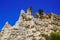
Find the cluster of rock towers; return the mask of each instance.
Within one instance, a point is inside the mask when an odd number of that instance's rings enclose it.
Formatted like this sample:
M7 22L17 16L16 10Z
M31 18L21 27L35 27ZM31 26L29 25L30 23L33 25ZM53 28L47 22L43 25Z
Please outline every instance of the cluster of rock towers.
M21 10L20 15L18 20L14 26L9 25L9 23L7 21L4 27L0 33L0 40L46 40L45 36L43 35L47 35L50 36L50 33L53 32L59 32L60 30L60 16L57 15L52 13L50 14L44 14L42 15L38 13L40 12L36 12L36 16L34 16L36 17L32 16L32 11L30 7L27 11L27 12L26 14L24 10Z

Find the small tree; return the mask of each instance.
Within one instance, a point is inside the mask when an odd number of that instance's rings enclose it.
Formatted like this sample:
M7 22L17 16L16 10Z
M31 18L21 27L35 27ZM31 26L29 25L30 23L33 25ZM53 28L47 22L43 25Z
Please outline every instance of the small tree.
M40 15L43 15L43 9L39 9L38 12Z
M39 9L38 12L40 16L41 19L43 19L43 9Z
M39 12L35 14L35 17L38 18L44 18L42 17L43 15L43 9L39 9L38 11Z

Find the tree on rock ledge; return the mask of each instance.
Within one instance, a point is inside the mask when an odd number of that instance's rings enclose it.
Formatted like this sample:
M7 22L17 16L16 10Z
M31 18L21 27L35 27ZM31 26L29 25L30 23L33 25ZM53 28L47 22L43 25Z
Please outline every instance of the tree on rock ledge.
M43 15L43 9L39 9L38 12L40 15Z
M42 18L43 14L43 9L39 9L37 13L35 15L36 18Z

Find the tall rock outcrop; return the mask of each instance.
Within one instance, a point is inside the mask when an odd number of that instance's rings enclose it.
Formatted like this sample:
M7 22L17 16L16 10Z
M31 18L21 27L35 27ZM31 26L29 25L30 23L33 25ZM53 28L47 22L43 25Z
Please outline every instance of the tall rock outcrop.
M60 30L60 16L58 16L52 13L50 14L44 14L41 16L38 14L40 13L36 13L36 17L33 17L32 15L32 11L30 7L27 11L27 12L26 14L24 10L21 10L21 12L18 20L14 26L12 27L7 23L9 22L6 23L4 27L0 33L0 40L46 40L45 36L43 35L47 35L50 36L50 33L53 32L59 32ZM43 18L41 19L40 17L41 17Z

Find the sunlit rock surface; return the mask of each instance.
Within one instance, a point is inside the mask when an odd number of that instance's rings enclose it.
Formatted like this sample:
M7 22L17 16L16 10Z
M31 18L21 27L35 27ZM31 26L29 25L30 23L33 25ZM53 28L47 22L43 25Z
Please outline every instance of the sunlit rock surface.
M26 11L28 12L26 14L24 10L21 10L21 12L18 20L14 26L13 27L9 25L9 23L7 21L4 27L0 33L0 40L46 40L45 37L45 36L42 35L48 35L49 37L51 32L56 32L60 31L60 16L56 16L58 15L52 13L50 14L45 14L41 15L43 16L39 15L38 11L36 14L36 17L34 17L32 16L32 12L30 8ZM42 18L41 19L41 17L42 17Z

